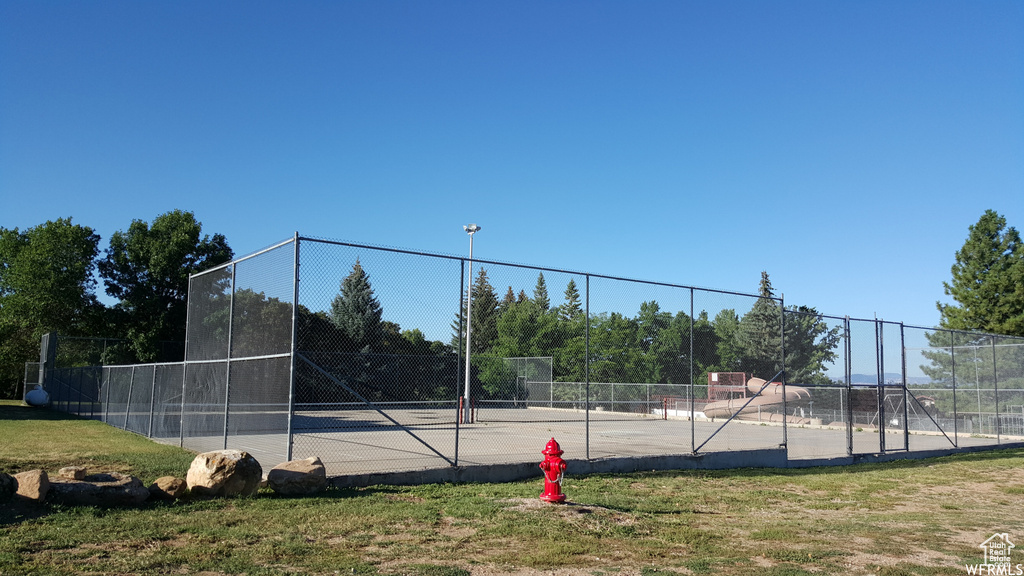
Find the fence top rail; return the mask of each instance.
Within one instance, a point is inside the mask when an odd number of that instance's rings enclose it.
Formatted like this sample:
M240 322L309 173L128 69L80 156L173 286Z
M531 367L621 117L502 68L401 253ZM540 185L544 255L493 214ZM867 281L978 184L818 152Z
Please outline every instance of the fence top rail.
M307 241L319 243L419 256L455 261L465 261L470 259L464 256L426 252L408 249L342 241L313 236L303 236L296 232L294 236L228 262L189 276L194 278L217 271L295 242ZM475 258L471 261L477 263L559 273L609 280L619 281L719 294L755 298L765 298L761 295L737 291L704 287L675 283L647 280L557 268ZM896 325L906 328L934 331L952 332L980 336L1019 339L1024 342L1024 338L1013 336L935 327L926 327L881 319L873 319L796 311L791 310L787 313L806 314L828 319ZM782 303L784 298L774 296L767 299Z
M735 291L640 279L585 272L558 268L475 258L471 262L482 264L487 264L532 270L543 271L610 280L629 282L658 286L754 298L764 298L760 295ZM315 237L299 236L298 240L307 241L373 250L443 259L457 261L468 261L469 257L433 253L397 248L354 243ZM768 299L782 303L782 297L772 297Z
M973 336L981 338L992 338L1009 339L1018 341L1024 344L1024 337L967 330L954 329L939 327L926 327L914 325L906 325L905 323L904 328L929 331L934 332L942 332L952 334L959 334Z
M183 360L178 362L151 363L139 364L102 365L82 367L78 368L115 369L134 368L161 367L182 366L186 363ZM69 369L71 368L56 368L53 370Z
M198 277L218 271L243 261L248 260L295 242L298 236L276 243L255 252L233 259L230 261L194 274L190 275L190 279Z

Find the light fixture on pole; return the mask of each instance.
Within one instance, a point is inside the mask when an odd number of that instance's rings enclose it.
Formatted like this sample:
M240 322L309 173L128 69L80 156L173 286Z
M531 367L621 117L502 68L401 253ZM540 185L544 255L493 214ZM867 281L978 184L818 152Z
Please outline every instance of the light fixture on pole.
M482 228L476 224L471 224L463 228L470 236L469 267L466 312L466 358L464 400L464 404L463 423L470 423L470 361L471 339L471 314L472 294L473 272L473 235Z

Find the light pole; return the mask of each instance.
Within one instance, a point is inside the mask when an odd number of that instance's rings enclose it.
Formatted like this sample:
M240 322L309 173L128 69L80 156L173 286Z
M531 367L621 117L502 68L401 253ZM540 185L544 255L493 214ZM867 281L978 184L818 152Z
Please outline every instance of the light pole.
M466 358L463 423L470 423L470 373L471 329L471 315L473 272L473 235L482 228L476 224L471 224L463 228L470 236L469 267L467 297L466 324Z

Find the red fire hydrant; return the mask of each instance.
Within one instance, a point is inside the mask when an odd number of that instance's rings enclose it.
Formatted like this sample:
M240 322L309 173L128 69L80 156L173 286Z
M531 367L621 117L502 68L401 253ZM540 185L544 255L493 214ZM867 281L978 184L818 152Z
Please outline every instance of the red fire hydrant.
M545 459L539 465L544 472L545 480L544 491L539 498L544 501L552 503L561 503L565 501L566 497L561 491L561 485L566 465L565 461L560 457L563 453L559 445L553 437L547 444L545 448L541 453L545 455Z

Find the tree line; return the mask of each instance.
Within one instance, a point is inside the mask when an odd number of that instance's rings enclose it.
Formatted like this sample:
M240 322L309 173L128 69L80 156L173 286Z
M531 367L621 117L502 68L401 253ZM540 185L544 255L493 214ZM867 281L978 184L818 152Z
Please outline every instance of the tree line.
M585 315L578 286L572 278L565 287L561 304L552 305L543 271L539 273L531 296L521 289L517 294L510 285L501 299L489 280L486 268L480 268L472 285L471 344L473 395L488 398L508 397L516 376L505 358L552 357L552 380L558 382L583 382L588 378L594 382L665 384L685 384L702 381L708 372L747 372L771 379L782 368L782 309L774 294L767 272L762 273L759 296L742 316L733 309L719 310L712 319L705 310L691 319L688 313L664 311L656 300L642 302L635 316L612 311ZM382 320L382 310L362 266L357 262L328 313L321 313L320 335L336 332L329 338L316 337L317 342L334 342L317 355L345 383L359 382L363 395L388 387L401 386L388 377L373 383L364 367L370 365L370 358L404 348L413 333L400 331L398 327ZM810 384L827 382L826 366L834 361L839 339L839 327L830 327L812 307L790 306L786 308L785 351L789 380ZM428 354L447 357L447 370L456 383L460 378L453 362L465 355L467 299L451 323L452 335L449 343L431 342ZM390 396L411 397L394 391ZM589 354L586 340L589 321Z
M103 358L93 359L112 364L182 359L189 275L232 260L234 254L222 234L202 234L202 225L191 212L176 210L158 216L151 222L133 220L126 230L114 232L101 255L99 235L90 227L74 223L69 216L21 230L0 228L0 397L15 397L24 377L25 363L39 359L40 336L53 331L67 337L109 337L115 334L119 341L105 350ZM102 280L105 293L118 301L106 307L96 295L98 280Z
M781 369L780 319L785 314L785 360L788 382L810 384L827 382L825 367L835 359L840 336L838 327L830 327L813 307L791 306L781 311L765 271L753 307L739 315L736 310L701 311L692 319L685 311L664 311L657 301L642 302L634 315L615 311L584 315L579 287L569 279L560 305L552 305L542 272L530 296L509 286L502 299L491 285L485 268L480 270L472 286L472 354L481 360L474 363L474 386L486 393L510 376L502 363L486 364L485 358L552 356L554 381L584 381L588 362L591 382L674 383L699 382L708 371L748 372L768 379ZM151 223L134 219L126 230L115 232L101 256L99 235L67 217L22 230L0 228L0 395L13 398L24 375L24 363L38 358L40 335L54 331L70 337L118 337L117 344L106 349L99 363L125 363L180 360L186 329L188 276L230 261L234 255L223 234L207 235L191 212L176 210L157 216ZM425 397L436 395L430 380L455 381L464 338L465 300L452 323L453 336L448 343L427 340L422 332L386 321L362 264L357 261L328 310L315 311L299 306L298 349L313 357L361 358L341 373L360 372L367 391L378 377L396 383L409 375L392 369L401 356L445 358L414 379ZM969 228L969 235L952 268L952 281L943 285L956 304L938 304L943 328L1024 335L1024 252L1018 232L991 209ZM242 289L234 295L242 312L234 319L233 355L252 355L290 337L290 305ZM227 345L228 311L216 312L218 295L209 296L212 313L205 318L214 347ZM948 375L941 351L925 371L937 381ZM104 306L95 295L99 279L116 304ZM944 332L935 332L933 345L940 350L946 345ZM589 356L584 338L589 324Z

